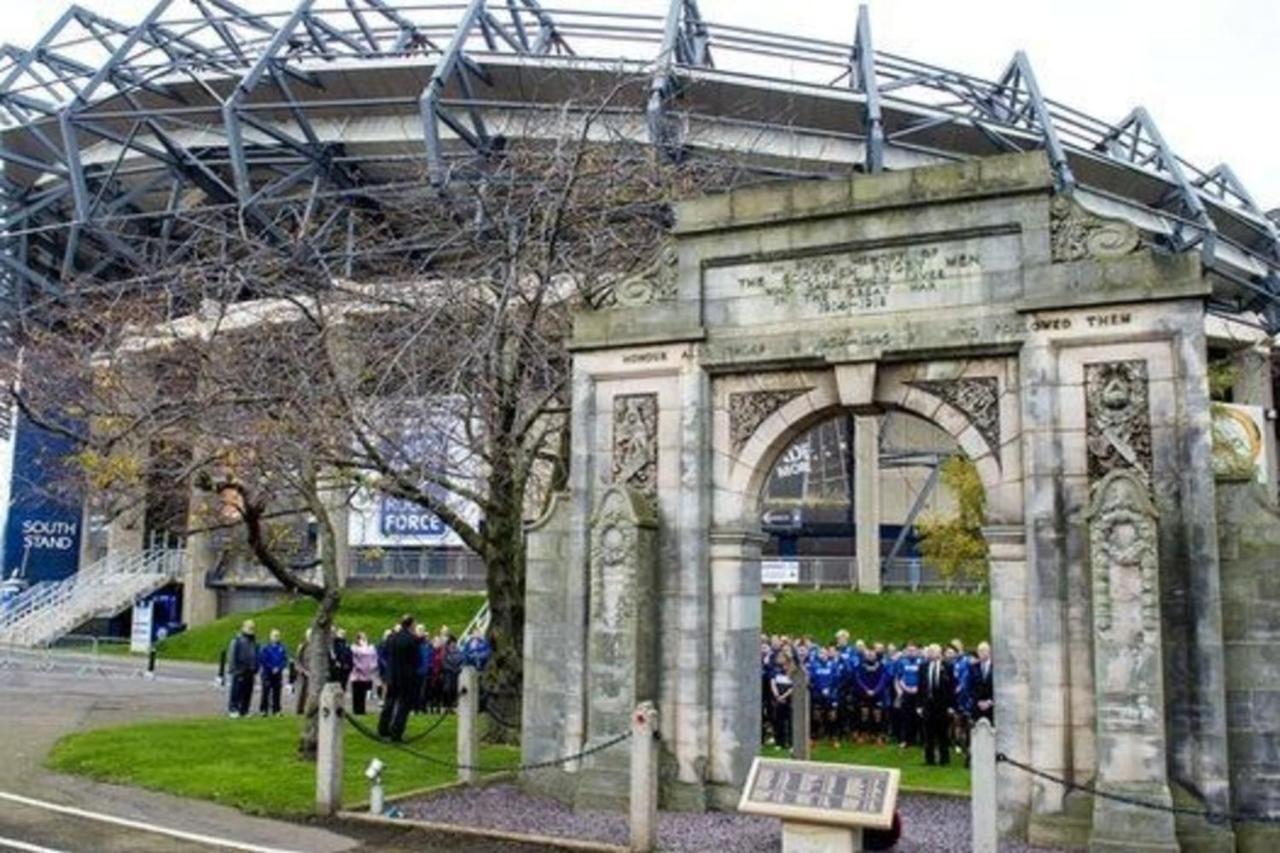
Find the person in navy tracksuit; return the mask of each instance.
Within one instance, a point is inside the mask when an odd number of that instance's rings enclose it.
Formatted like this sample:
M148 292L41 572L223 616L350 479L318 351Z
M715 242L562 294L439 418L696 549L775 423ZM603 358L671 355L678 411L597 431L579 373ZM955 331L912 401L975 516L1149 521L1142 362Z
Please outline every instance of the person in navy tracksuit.
M819 651L810 668L810 688L813 704L814 730L816 735L829 737L834 745L838 737L837 721L838 697L840 674L840 665L833 648L828 646Z
M922 663L918 648L914 642L909 641L898 663L895 686L897 691L895 700L898 727L897 736L901 749L918 742L919 722L918 714L920 678Z
M263 717L269 714L277 716L281 714L281 698L284 674L289 664L288 652L281 639L280 630L272 629L269 635L269 642L258 650L257 667L261 684L260 713Z
M427 633L423 625L419 623L415 628L415 638L418 644L418 662L416 671L415 702L414 710L421 713L427 711L430 688L430 680L433 667L435 651L431 638Z
M861 652L856 646L849 644L849 633L842 629L836 633L835 655L840 668L837 704L838 728L844 736L853 737L857 716L857 701L855 685L856 672L861 661Z
M885 732L885 712L887 701L887 696L892 679L887 665L881 664L875 652L869 650L860 663L855 678L855 688L858 712L858 737L863 740L878 738L883 743Z

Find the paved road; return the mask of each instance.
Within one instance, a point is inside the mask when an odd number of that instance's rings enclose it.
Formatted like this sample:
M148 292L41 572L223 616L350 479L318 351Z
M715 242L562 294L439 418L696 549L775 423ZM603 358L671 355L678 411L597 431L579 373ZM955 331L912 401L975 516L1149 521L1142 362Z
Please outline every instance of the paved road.
M214 668L188 664L162 664L156 680L142 679L136 661L59 654L54 656L6 655L0 662L0 756L0 791L265 848L331 853L359 848L361 840L324 829L250 817L224 806L52 773L41 767L44 756L61 734L74 730L142 720L220 713L225 703L224 692L213 685ZM122 850L212 850L218 846L191 844L172 838L44 810L0 798L0 837L58 850L79 851Z
M334 820L321 824L301 824L250 817L225 806L53 773L42 768L44 756L60 736L71 731L142 720L218 714L225 708L225 690L214 686L214 666L161 661L155 679L145 680L138 659L108 655L36 654L0 649L0 820L0 850L160 853L260 848L315 853L372 853L531 853L544 848L386 827L377 827ZM8 799L5 793L222 840L225 844L200 843L60 812Z

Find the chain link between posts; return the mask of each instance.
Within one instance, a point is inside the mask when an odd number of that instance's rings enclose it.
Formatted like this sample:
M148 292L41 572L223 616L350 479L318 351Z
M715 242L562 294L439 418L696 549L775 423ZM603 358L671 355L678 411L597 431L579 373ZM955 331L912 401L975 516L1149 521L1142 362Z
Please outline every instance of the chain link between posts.
M1077 791L1101 798L1149 810L1201 818L1212 824L1221 825L1238 822L1247 823L1280 823L1280 816L1248 813L1226 813L1200 809L1164 805L1099 789L1091 785L1074 782L1054 775L1014 759L1003 753L997 753L996 760L997 764L1003 763L1035 777L1061 786L1070 791Z
M339 710L340 715L359 733L371 741L386 745L431 764L451 769L489 773L512 772L525 772L556 767L585 758L610 748L630 738L630 730L572 755L550 760L510 766L466 765L429 755L412 748L410 742L390 740L379 735L353 716ZM414 737L420 740L421 734Z

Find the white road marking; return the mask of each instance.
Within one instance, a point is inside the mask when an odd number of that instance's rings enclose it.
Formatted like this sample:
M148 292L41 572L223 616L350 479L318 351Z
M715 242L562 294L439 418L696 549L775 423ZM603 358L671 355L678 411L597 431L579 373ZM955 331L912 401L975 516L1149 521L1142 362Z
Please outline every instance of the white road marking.
M0 836L0 849L22 851L22 853L64 853L64 851L57 850L53 848L42 847L34 844Z
M0 799L85 819L92 820L215 847L245 851L249 853L299 853L294 851L251 844L159 826L142 821L133 820L40 800L6 792L0 790Z

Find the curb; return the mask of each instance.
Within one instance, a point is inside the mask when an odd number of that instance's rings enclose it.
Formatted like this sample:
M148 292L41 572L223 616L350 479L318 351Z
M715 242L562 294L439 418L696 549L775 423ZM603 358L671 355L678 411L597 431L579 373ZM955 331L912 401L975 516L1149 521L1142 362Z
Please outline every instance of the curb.
M436 785L413 789L389 795L384 797L384 802L389 804L427 795L443 793L461 787L467 787L468 783L460 779ZM485 786L515 779L517 775L513 772L505 771L484 776L477 782L475 786ZM370 808L370 801L366 799L345 807L344 811L351 812L358 812Z
M348 811L339 811L336 817L383 826L413 828L442 833L494 839L564 849L587 851L594 853L629 853L628 847L569 838L491 829L412 819L395 819Z

